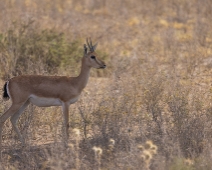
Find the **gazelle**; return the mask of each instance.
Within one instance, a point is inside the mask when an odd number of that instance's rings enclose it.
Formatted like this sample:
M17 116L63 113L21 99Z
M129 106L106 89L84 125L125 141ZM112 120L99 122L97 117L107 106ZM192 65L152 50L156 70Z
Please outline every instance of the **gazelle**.
M24 140L17 126L17 121L20 116L23 112L26 107L31 103L37 106L42 107L58 106L62 106L62 110L64 115L64 122L65 130L68 137L68 130L69 110L69 106L77 101L82 91L86 86L89 78L90 68L104 69L106 67L105 63L99 59L97 54L95 51L97 44L92 46L92 41L87 39L87 45L84 45L84 55L82 59L82 63L80 75L76 77L56 76L29 75L25 75L14 77L7 81L4 86L4 91L3 98L11 98L12 104L8 110L0 117L0 157L1 159L2 143L2 130L4 122L10 117L10 119L14 129L18 136L23 146L24 144ZM88 52L87 46L89 50Z

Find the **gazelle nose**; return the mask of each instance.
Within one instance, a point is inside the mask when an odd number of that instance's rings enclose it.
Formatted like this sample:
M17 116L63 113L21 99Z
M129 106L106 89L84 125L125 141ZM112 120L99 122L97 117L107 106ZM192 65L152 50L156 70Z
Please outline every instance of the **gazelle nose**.
M106 65L104 63L100 68L104 69L105 67L106 69Z

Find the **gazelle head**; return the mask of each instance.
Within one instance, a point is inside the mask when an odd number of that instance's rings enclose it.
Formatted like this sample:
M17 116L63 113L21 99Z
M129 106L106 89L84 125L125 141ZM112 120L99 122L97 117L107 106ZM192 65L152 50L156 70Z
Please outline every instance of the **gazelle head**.
M86 39L87 45L85 43L84 46L84 53L83 62L85 62L85 64L89 67L97 68L98 69L104 69L106 66L104 62L99 59L98 60L98 56L96 52L95 51L97 46L97 42L95 45L92 45L92 43L91 39L86 38L88 39ZM88 46L88 49L87 47Z

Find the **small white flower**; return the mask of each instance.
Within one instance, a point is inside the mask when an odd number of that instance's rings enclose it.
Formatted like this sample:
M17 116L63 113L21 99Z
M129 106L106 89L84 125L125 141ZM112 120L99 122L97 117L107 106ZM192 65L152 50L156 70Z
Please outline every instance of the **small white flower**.
M102 155L102 151L103 152L101 148L99 147L94 146L92 149L93 149L96 154L101 155Z
M80 130L76 128L74 128L73 131L77 136L80 136Z

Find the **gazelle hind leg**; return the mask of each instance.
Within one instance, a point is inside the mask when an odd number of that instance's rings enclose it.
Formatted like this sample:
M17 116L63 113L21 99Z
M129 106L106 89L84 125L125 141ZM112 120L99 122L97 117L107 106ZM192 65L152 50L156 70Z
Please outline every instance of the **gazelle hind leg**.
M29 105L29 101L26 101L26 103L24 103L21 107L15 114L11 116L10 120L13 126L14 131L16 132L19 138L19 139L24 147L25 143L25 142L17 126L17 122L20 116L28 105Z
M2 129L5 121L20 109L24 103L20 103L18 104L12 104L10 108L0 117L0 161L2 157Z

